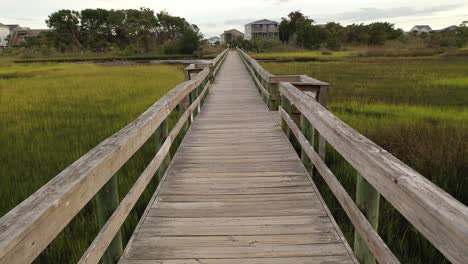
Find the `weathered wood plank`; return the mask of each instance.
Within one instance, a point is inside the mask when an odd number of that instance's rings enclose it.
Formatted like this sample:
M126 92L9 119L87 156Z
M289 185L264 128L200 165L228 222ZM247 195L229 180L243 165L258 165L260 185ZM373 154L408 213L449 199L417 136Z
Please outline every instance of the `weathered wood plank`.
M219 247L215 245L211 247L201 246L188 248L173 246L175 247L160 247L156 245L148 246L136 246L129 256L128 259L144 259L159 258L163 259L184 258L254 258L277 257L315 256L343 255L348 253L342 243L325 243L323 244L287 245L279 245L275 244L271 245L258 245L247 247Z
M337 255L333 256L329 255L327 256L299 257L295 257L255 258L245 258L215 259L206 259L202 258L192 259L173 259L135 260L129 260L125 263L132 264L201 264L199 263L208 264L283 264L287 263L292 264L322 264L326 263L345 264L353 263L347 255Z
M174 247L175 246L185 247L200 246L207 246L209 247L214 245L226 247L245 247L259 244L266 245L276 244L279 245L289 245L327 243L336 243L338 236L333 232L311 233L299 234L294 234L272 235L268 234L254 235L249 234L245 236L239 235L217 236L155 236L152 234L141 234L135 242L136 245L151 246L151 245L168 246Z

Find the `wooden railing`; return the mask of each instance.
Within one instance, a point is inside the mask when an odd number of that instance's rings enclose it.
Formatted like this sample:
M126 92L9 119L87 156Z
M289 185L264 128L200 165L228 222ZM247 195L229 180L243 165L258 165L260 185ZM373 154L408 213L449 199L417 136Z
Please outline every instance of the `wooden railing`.
M44 250L75 216L103 187L110 188L101 194L101 204L105 206L113 203L111 195L116 192L113 182L113 176L152 135L156 135L157 153L127 194L116 208L101 208L101 210L113 211L88 249L81 259L79 263L98 263L115 237L117 238L120 228L148 184L156 173L161 175L170 163L170 155L169 150L174 144L176 137L185 135L192 120L197 115L210 87L210 80L215 77L227 53L227 49L213 60L211 64L206 64L194 78L177 86L155 103L137 119L118 132L101 143L72 164L24 201L0 219L0 263L30 263ZM170 132L168 130L168 116L177 108L178 120ZM117 244L111 257L118 259L122 246Z
M362 240L355 240L354 251L359 260L364 263L373 262L372 256L380 263L400 263L374 229L377 225L379 197L379 193L390 203L444 255L447 259L454 263L468 263L468 208L401 161L344 123L326 109L326 98L320 98L323 87L327 88L328 84L312 79L317 84L314 88L301 82L308 77L301 76L296 83L280 76L278 93L282 103L279 109L282 128L292 141L301 151L301 159L311 174L314 172L323 178L345 211L355 228L357 234ZM358 173L356 201L355 203L325 163L325 142L337 151ZM241 56L258 85L262 85L260 92L267 100L270 109L275 109L278 102L271 96L276 93L276 88L271 89L275 76L269 73L243 51L239 50ZM317 132L323 139L322 146L314 143Z

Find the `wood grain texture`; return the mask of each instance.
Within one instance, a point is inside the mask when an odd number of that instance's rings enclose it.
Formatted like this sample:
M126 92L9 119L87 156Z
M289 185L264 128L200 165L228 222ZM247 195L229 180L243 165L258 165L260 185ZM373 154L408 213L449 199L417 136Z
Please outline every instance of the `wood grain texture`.
M336 226L323 206L297 155L258 94L253 80L236 52L229 52L217 78L211 88L202 112L194 121L182 143L159 189L125 251L120 263L353 263L347 244L338 233Z
M453 263L465 263L468 258L468 214L468 208L404 163L344 123L318 103L303 96L302 92L289 83L281 83L280 91L291 103L295 105L304 116L329 144L355 168L362 176L441 252Z

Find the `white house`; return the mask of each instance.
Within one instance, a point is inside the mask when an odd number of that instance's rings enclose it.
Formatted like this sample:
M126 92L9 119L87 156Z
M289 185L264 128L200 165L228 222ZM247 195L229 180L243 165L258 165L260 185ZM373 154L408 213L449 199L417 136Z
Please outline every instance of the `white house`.
M414 33L420 34L423 33L430 33L432 30L430 26L428 25L415 25L410 31Z
M3 49L7 47L8 45L7 38L10 33L9 27L5 25L1 24L0 25L0 48Z

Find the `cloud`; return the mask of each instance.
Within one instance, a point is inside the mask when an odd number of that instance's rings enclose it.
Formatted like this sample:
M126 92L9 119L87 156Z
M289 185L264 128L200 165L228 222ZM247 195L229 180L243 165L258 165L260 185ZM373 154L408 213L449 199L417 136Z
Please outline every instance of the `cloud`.
M198 24L199 27L214 28L218 27L217 26L217 24L208 22L206 23L202 23Z
M250 22L258 20L259 19L247 18L243 18L241 19L233 19L225 20L224 23L226 25L244 25L250 23Z
M354 22L383 19L412 16L431 15L439 12L450 11L454 10L465 5L463 4L451 4L447 5L443 5L424 8L406 7L401 7L384 9L378 8L362 8L354 11L346 12L340 14L324 16L323 15L319 16L323 18L327 17L335 20L350 21Z

